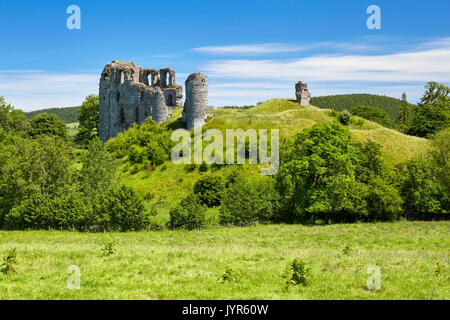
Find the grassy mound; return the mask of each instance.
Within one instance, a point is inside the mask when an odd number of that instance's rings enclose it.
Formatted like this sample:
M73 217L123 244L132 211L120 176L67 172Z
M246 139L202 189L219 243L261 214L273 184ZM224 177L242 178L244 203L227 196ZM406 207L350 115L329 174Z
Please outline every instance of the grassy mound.
M215 114L208 121L204 128L213 128L221 130L225 136L226 129L280 129L280 138L291 136L317 123L337 121L335 116L331 110L323 109L312 106L301 106L289 99L271 99L253 108L247 109L220 108L207 110L209 114ZM161 215L157 217L160 222L167 222L169 210L188 194L197 180L203 175L208 174L197 170L187 171L185 165L175 165L170 161L152 170L136 170L131 163L124 159L120 165L121 177L123 182L150 198L151 203L156 206ZM391 167L397 164L425 151L428 145L428 140L403 134L370 121L357 117L353 117L353 121L348 127L356 141L364 141L371 140L381 145L384 159ZM225 175L233 170L241 170L247 175L259 174L258 166L250 165L227 166L217 172ZM181 121L181 109L175 109L172 118L161 124L171 129L182 128L185 127Z

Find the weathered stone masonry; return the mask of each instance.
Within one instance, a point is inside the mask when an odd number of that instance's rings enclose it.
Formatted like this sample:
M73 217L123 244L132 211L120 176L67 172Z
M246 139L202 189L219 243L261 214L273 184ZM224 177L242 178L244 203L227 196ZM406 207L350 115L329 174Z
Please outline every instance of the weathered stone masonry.
M308 106L310 103L311 94L310 93L308 90L307 84L301 81L299 81L298 83L297 81L295 88L297 101L300 105L304 106Z
M169 68L164 68L159 71L155 69L145 69L137 66L132 62L125 63L114 61L104 67L101 77L99 88L99 134L102 141L106 141L121 132L128 129L134 123L142 124L147 118L151 117L158 123L164 121L171 113L173 108L182 107L183 88L175 82L175 72Z

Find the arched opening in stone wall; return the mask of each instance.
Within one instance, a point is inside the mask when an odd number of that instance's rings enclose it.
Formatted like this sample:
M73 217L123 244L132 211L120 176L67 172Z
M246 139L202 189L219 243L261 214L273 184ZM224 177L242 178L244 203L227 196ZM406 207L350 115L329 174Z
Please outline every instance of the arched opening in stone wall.
M135 122L139 122L139 108L136 108L135 111Z
M117 92L116 99L118 103L120 100L120 92Z
M165 76L166 83L167 87L171 87L172 85L170 81L170 74L168 71Z

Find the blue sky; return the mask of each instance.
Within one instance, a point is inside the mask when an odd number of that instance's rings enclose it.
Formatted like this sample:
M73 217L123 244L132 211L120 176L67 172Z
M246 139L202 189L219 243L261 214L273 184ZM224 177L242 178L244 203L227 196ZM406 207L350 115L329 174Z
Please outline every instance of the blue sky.
M185 78L192 72L204 72L209 78L211 105L251 104L275 97L293 97L295 81L306 81L313 96L332 94L366 92L399 97L406 90L410 102L416 102L422 94L425 83L433 80L450 84L450 0L390 0L386 1L340 0L276 0L213 0L167 1L133 0L126 1L72 0L1 1L0 6L0 94L17 107L25 110L79 105L86 95L97 92L99 76L104 65L112 60L133 61L141 66L158 68L172 66L177 73L177 82L184 85ZM369 5L378 5L381 9L382 30L369 30L365 24L369 15L365 12ZM81 9L81 30L68 30L66 7L77 4Z

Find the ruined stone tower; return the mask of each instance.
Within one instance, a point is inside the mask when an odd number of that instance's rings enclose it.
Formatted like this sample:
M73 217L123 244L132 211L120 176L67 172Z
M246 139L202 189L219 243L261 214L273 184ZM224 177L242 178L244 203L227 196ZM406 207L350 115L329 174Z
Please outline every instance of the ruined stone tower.
M297 102L301 105L304 106L308 106L310 103L311 94L309 92L307 86L307 84L302 82L303 81L298 81L300 82L297 82L295 87L296 93Z
M184 105L183 114L183 121L186 122L186 128L189 130L193 128L201 127L205 124L206 120L206 111L208 103L208 80L206 76L201 73L194 73L189 75L185 83L186 91L186 100Z
M130 127L134 123L140 124L150 117L153 117L153 107L157 111L154 118L157 123L164 121L171 112L172 108L177 107L182 107L183 90L181 86L175 83L175 73L172 69L168 68L161 69L158 76L158 70L154 69L145 69L135 65L133 62L121 63L123 62L114 61L105 66L101 76L99 88L99 136L104 142ZM156 97L152 96L156 93Z

